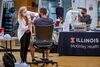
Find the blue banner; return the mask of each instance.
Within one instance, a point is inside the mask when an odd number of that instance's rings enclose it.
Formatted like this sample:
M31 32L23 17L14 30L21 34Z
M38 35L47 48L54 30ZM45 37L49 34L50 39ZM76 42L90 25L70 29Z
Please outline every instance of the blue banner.
M99 56L100 54L100 32L61 32L60 35L59 40L58 51L60 55L78 55L87 56L85 55L92 56Z

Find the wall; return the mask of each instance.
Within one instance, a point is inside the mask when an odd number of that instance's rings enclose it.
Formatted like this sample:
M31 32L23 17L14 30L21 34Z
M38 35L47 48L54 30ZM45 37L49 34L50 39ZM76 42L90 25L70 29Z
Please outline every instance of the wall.
M59 0L54 0L56 1L49 1L49 17L53 19L53 20L55 23L57 19L56 12L56 8L58 5Z
M0 27L1 29L2 22L1 19L2 21L3 9L3 2L4 1L0 0Z
M95 28L97 25L98 19L98 15L97 12L98 14L97 10L98 6L97 8L97 1L96 0L92 0L91 2L91 0L87 0L86 3L86 7L88 11L88 14L91 15L92 20L91 27L91 28ZM93 10L89 10L89 8L92 4L93 6Z
M36 12L38 11L38 8L34 6L33 8L32 6L32 2L36 2L36 0L15 0L15 6L17 9L17 10L22 6L27 6L28 8L28 10Z
M82 7L83 8L87 7L86 6L86 0L72 0L72 7L76 10L80 10L78 8Z
M64 9L64 20L66 15L66 14L68 10L67 9L71 7L72 7L72 0L62 0L62 5Z

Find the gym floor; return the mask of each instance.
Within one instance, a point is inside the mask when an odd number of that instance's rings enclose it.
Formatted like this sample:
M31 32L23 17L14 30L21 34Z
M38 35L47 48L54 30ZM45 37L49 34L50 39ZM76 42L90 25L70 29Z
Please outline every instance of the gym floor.
M50 59L51 59L58 62L59 66L57 67L100 67L100 57L92 56L57 56L59 55L55 53L51 53L50 55ZM16 57L17 61L20 61L20 53L18 52L13 52L14 56ZM5 52L0 52L0 67L4 67L3 66L2 62L3 64L2 60L2 57L4 53ZM31 61L31 56L29 52L28 51L27 59L30 63ZM41 57L41 54L39 53L35 53L36 57ZM44 67L54 67L56 66L47 65ZM36 65L30 65L33 67L39 67Z

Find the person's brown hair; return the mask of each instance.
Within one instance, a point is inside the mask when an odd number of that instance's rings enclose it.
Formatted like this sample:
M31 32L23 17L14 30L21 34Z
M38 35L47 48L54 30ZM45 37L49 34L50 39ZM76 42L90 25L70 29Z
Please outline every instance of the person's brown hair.
M82 8L83 11L87 12L87 9L86 8Z
M46 8L40 8L40 13L46 14L47 12Z

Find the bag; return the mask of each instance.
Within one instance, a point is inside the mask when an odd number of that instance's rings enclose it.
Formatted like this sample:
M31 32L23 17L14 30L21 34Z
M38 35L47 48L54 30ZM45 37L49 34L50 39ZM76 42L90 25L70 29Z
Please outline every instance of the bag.
M13 54L9 53L4 53L3 59L3 63L5 67L14 67L15 65L16 60Z

